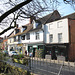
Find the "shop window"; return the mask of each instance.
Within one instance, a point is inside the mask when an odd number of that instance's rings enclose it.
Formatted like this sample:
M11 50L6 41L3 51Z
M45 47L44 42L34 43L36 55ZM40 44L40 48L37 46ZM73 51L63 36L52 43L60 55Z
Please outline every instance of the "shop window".
M63 48L58 48L60 49L56 49L55 52L57 56L65 56L65 49Z
M32 46L28 46L28 51L30 54L33 50Z
M27 33L26 35L26 39L29 40L30 38L30 33Z
M53 41L53 35L51 33L50 38L50 43L54 42Z
M21 36L21 39L24 40L25 40L25 35Z
M40 33L36 33L36 40L39 40L40 39L39 34Z
M62 41L62 33L58 33L58 42L61 43Z

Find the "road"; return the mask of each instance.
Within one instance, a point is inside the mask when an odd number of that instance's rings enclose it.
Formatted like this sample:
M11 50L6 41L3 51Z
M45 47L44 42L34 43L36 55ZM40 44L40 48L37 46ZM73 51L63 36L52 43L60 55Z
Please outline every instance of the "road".
M64 66L60 64L58 64L46 62L41 61L31 60L31 68L32 66L31 70L35 73L38 73L40 75L75 75L75 67L68 66Z
M71 67L71 66L64 66L60 64L50 63L49 62L44 62L44 61L37 61L37 60L33 60L31 59L31 61L29 61L29 66L22 65L17 63L13 63L11 60L11 59L8 60L7 63L9 63L9 64L17 67L19 67L26 70L30 70L31 72L39 75L75 75L75 67ZM30 63L31 62L31 63Z

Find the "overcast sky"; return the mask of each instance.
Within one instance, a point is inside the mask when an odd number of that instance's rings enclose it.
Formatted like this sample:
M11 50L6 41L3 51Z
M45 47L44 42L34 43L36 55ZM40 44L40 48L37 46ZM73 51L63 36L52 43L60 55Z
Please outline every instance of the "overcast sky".
M61 16L65 16L75 12L75 10L72 8L73 7L68 4L64 4L63 1L64 0L60 0L58 1L62 1L61 2L58 8L57 9L61 15ZM23 25L27 24L28 22L28 20L26 20L22 22L18 22L20 26ZM0 37L4 37L2 36L7 35L5 36L9 35L12 30L9 31L2 35ZM1 8L1 1L3 0L0 0L0 9L2 9L6 11L3 6ZM1 32L1 27L0 30ZM5 1L6 1L7 0L5 0Z

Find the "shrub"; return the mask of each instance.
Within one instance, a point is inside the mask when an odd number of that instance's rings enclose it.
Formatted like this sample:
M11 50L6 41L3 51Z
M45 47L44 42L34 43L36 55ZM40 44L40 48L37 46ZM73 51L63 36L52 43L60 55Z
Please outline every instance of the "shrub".
M13 55L14 60L15 59L19 59L24 58L24 55L22 54L18 54L20 55Z
M3 73L7 75L31 75L29 71L25 70L24 69L13 66L10 65L3 62L0 62L0 73Z

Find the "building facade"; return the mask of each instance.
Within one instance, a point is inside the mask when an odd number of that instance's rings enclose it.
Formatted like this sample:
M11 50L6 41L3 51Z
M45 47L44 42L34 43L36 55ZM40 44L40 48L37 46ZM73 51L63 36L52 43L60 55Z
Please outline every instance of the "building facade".
M75 55L74 57L75 52L74 47L75 43L74 45L75 41L74 42L75 35L74 37L75 29L74 31L75 27L74 29L75 20L73 20L68 18L64 18L53 22L47 23L45 26L45 31L46 29L45 33L46 39L45 40L47 52L47 54L51 55L51 58L54 59L60 59L65 58L62 60L73 60L71 61L75 60Z

